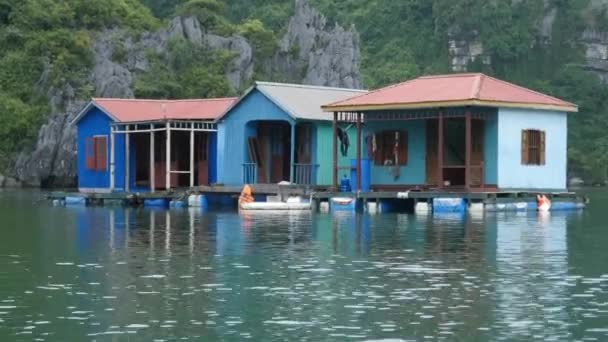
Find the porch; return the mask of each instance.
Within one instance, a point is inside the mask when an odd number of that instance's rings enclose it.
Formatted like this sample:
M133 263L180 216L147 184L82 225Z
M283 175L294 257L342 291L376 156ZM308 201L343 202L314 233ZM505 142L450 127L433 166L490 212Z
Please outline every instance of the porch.
M216 128L215 123L208 121L180 120L169 120L167 121L135 122L127 123L123 122L113 123L110 128L110 192L116 191L117 175L125 178L125 192L146 191L152 192L180 188L208 185L215 180L215 163ZM116 135L124 135L124 153L116 150ZM124 170L116 170L116 164L124 165ZM117 158L124 159L124 163L117 163Z
M334 112L333 129L333 188L338 189L340 171L351 170L351 165L342 165L338 163L338 131L341 126L353 124L356 128L356 178L351 180L354 192L396 192L414 190L423 191L481 193L497 190L495 179L496 169L496 151L497 137L496 124L497 114L496 109L484 107L462 107L458 108L440 108L396 111L374 110L362 112ZM362 180L362 175L370 174L370 179ZM368 166L371 170L362 170L363 165Z
M316 128L312 122L292 122L277 120L257 120L246 123L246 146L245 163L242 164L243 172L243 184L275 184L285 181L299 185L316 185L318 164L316 162L315 144Z

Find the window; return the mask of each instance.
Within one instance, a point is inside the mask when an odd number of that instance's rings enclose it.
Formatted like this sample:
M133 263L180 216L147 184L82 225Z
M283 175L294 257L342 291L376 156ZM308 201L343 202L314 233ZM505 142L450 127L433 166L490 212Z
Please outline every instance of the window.
M522 142L521 146L522 162L523 165L545 165L545 132L543 131L529 129L531 130L522 130Z
M388 131L383 131L375 134L375 141L376 149L374 152L375 165L407 165L408 159L408 134L404 131L399 131L392 130Z
M107 136L96 136L94 137L89 137L85 139L86 149L86 169L90 170L99 171L105 171L107 168Z

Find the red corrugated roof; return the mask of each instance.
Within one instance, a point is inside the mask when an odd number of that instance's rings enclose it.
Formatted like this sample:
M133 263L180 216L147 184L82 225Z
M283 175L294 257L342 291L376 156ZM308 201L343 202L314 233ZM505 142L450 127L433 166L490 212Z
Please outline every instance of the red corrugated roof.
M479 105L521 107L570 111L577 111L577 106L571 103L479 73L470 73L419 77L418 78L324 106L325 111L369 110L378 109L419 108L466 105Z
M120 122L130 122L153 121L169 119L178 120L216 120L237 98L200 99L192 100L165 100L131 99L94 98L93 103L109 114L116 120Z

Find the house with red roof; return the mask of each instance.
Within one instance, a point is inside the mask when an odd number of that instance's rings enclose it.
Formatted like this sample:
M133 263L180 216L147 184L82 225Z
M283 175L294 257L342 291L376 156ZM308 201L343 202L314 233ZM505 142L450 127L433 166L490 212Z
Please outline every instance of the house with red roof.
M77 128L78 187L81 192L140 192L210 184L217 180L217 129L215 121L236 99L231 98L182 100L111 99L104 98L93 98L73 121Z
M567 148L567 115L579 110L575 104L478 73L469 73L421 77L343 100L324 105L322 110L333 113L333 183L336 188L343 171L352 165L342 165L338 157L338 141L336 135L340 128L355 126L357 130L356 147L355 176L352 180L353 188L362 191L399 191L411 189L428 189L470 191L507 190L566 190Z

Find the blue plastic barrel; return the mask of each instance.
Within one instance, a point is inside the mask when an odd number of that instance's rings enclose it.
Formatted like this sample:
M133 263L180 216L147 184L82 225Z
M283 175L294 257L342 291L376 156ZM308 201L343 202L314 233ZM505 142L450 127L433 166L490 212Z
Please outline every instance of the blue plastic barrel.
M144 202L144 207L153 208L165 208L169 206L169 202L167 199L163 198L160 198L156 199L145 199Z
M369 192L371 187L371 164L369 159L361 159L361 192ZM351 183L354 189L356 189L356 183L357 171L356 173L357 165L357 159L351 159Z
M340 183L340 192L351 192L352 190L351 184L349 178L345 175L344 175Z
M85 197L75 196L69 196L65 197L65 205L68 206L86 206L87 202Z
M433 198L433 213L444 213L465 212L466 210L466 201L462 198Z

